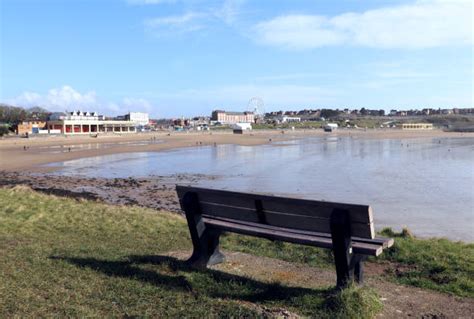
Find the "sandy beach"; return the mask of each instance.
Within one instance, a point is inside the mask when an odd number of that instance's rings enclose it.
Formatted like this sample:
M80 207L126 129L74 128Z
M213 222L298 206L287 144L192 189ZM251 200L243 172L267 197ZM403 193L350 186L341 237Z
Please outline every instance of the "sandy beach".
M0 171L39 172L46 172L52 168L41 167L41 165L81 158L112 154L134 152L159 151L199 145L229 144L246 145L259 145L268 143L312 136L353 136L358 138L379 139L461 137L474 137L474 133L455 133L438 130L422 131L384 130L349 130L341 129L333 133L326 133L321 130L306 130L288 131L272 130L247 132L242 135L233 134L229 131L198 132L188 133L183 132L175 133L162 132L144 133L129 135L101 135L97 138L88 136L60 136L0 139Z

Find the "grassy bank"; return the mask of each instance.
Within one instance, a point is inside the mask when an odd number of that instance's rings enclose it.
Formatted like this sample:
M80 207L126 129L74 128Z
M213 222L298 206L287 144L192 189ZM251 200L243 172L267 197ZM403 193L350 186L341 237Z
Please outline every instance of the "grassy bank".
M390 229L386 229L381 232L382 235L395 238L395 245L389 250L384 253L379 260L384 260L392 262L395 266L390 268L388 272L389 278L403 284L411 285L422 288L435 290L462 296L474 298L474 244L467 244L460 242L453 242L446 239L418 239L405 230L399 233L394 232Z
M110 206L94 202L60 198L37 193L25 188L0 189L0 308L0 318L12 317L91 316L210 317L238 317L277 316L281 308L297 314L320 317L372 317L380 308L380 302L369 289L352 288L341 294L333 291L331 287L322 287L318 289L296 288L269 282L263 282L214 270L201 271L189 268L182 261L166 256L168 251L189 250L191 246L185 221L179 216L143 208ZM233 248L233 239L227 239L226 247Z
M214 270L199 271L188 267L180 260L166 256L169 251L191 250L191 244L184 219L176 215L144 208L112 206L89 201L79 201L36 193L26 188L19 187L14 189L0 189L0 297L0 317L73 316L110 316L211 317L276 316L281 308L298 314L319 317L372 317L380 308L380 301L370 289L353 288L337 294L329 287L314 289L289 287L275 282L263 282ZM473 285L474 246L442 240L419 240L405 233L397 234L385 229L385 235L396 237L396 246L382 257L382 262L390 262L389 272L384 276L402 283L474 298ZM240 236L228 235L222 239L224 249L239 251L322 267L333 267L330 251Z

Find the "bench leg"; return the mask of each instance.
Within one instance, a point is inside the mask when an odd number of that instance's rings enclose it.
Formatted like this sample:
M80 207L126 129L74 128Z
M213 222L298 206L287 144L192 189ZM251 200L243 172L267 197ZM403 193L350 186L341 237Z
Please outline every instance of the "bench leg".
M351 264L352 258L351 233L350 232L350 220L348 211L339 209L335 209L331 215L330 221L333 251L337 276L337 287L341 288L345 287L352 282L353 279L354 269Z
M193 266L200 267L205 267L210 266L221 263L225 261L225 256L220 252L219 248L219 244L220 232L210 229L206 229L197 243L193 243L193 252L192 256L188 259L188 263Z
M358 255L358 254L353 256L351 263L352 272L354 273L354 277L355 281L359 284L362 284L364 280L364 262L367 258L367 256L363 255Z
M183 200L183 204L190 233L193 245L193 254L187 262L194 266L204 267L220 263L224 261L224 255L219 250L219 239L221 232L206 226L203 220L198 198L196 193L185 193Z

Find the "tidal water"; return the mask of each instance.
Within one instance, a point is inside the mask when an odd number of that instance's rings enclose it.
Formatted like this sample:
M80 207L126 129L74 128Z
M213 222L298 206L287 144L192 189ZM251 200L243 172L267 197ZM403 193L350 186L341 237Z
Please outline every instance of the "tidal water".
M376 139L330 136L322 138L308 138L267 145L250 146L225 145L194 147L168 151L116 154L75 160L53 164L59 167L57 174L110 178L161 176L180 174L201 174L213 176L217 178L204 178L195 185L206 187L251 192L269 193L311 199L372 205L377 229L388 226L398 230L405 226L421 237L445 237L474 243L474 138Z

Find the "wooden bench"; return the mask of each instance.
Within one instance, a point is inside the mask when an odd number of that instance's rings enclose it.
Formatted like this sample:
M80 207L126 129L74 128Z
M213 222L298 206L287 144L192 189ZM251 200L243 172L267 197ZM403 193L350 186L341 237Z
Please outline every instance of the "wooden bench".
M182 186L175 186L181 206L185 213L193 244L194 250L189 262L197 266L208 266L223 262L225 258L219 250L219 236L225 231L283 241L331 249L334 255L338 287L345 286L354 279L360 283L363 279L363 261L369 256L378 256L385 249L393 245L394 240L375 236L372 211L370 206L288 198Z

